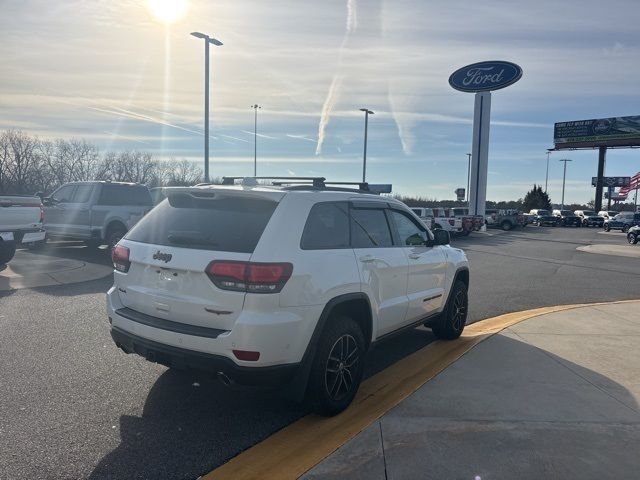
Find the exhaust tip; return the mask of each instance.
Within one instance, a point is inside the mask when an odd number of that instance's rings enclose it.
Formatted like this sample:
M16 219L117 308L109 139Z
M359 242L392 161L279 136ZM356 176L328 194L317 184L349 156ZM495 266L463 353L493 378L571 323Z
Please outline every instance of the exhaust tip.
M233 382L224 372L220 371L218 372L217 373L217 378L221 383L227 387L229 387Z

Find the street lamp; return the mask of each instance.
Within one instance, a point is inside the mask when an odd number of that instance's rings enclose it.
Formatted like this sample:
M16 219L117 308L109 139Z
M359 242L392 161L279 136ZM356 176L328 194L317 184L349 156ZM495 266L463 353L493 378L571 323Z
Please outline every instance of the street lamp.
M560 162L564 162L563 184L562 189L562 203L561 210L564 210L565 188L566 174L566 170L567 162L573 161L570 159L561 159Z
M204 113L204 150L205 148L204 157L204 181L209 183L209 44L212 44L216 46L221 46L224 44L216 39L200 32L192 32L191 35L197 38L204 40L205 48L205 75L204 80L205 84Z
M254 109L254 177L257 176L257 110L263 108L257 104L253 104L250 108Z
M362 178L363 184L366 180L366 163L367 145L368 123L368 116L374 114L374 112L366 108L362 108L359 110L365 112L365 122L364 139L364 143L363 166L363 176Z

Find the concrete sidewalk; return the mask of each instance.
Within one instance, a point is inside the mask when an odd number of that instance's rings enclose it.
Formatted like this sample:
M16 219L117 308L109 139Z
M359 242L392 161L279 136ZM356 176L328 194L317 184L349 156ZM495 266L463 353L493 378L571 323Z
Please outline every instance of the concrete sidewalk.
M565 479L640 478L640 302L634 302L584 307L543 315L521 322L482 342L304 475L303 479L412 479L423 478L446 479Z

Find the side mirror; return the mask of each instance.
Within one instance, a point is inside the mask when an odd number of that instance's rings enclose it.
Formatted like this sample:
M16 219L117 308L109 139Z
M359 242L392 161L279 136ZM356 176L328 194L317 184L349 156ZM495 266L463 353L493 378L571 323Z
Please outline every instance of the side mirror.
M58 202L53 197L49 196L50 197L46 197L42 198L42 201L43 205L47 206L51 206L56 204Z
M440 229L437 229L433 231L434 239L434 245L448 245L450 242L450 236L448 231Z

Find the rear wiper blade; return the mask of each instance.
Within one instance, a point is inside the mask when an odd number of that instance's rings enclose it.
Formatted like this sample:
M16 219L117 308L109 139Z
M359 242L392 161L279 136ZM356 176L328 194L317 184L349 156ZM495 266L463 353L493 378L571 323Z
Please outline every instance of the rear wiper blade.
M169 234L167 238L170 242L175 244L190 245L198 245L217 246L218 244L207 238L201 235L179 234Z

